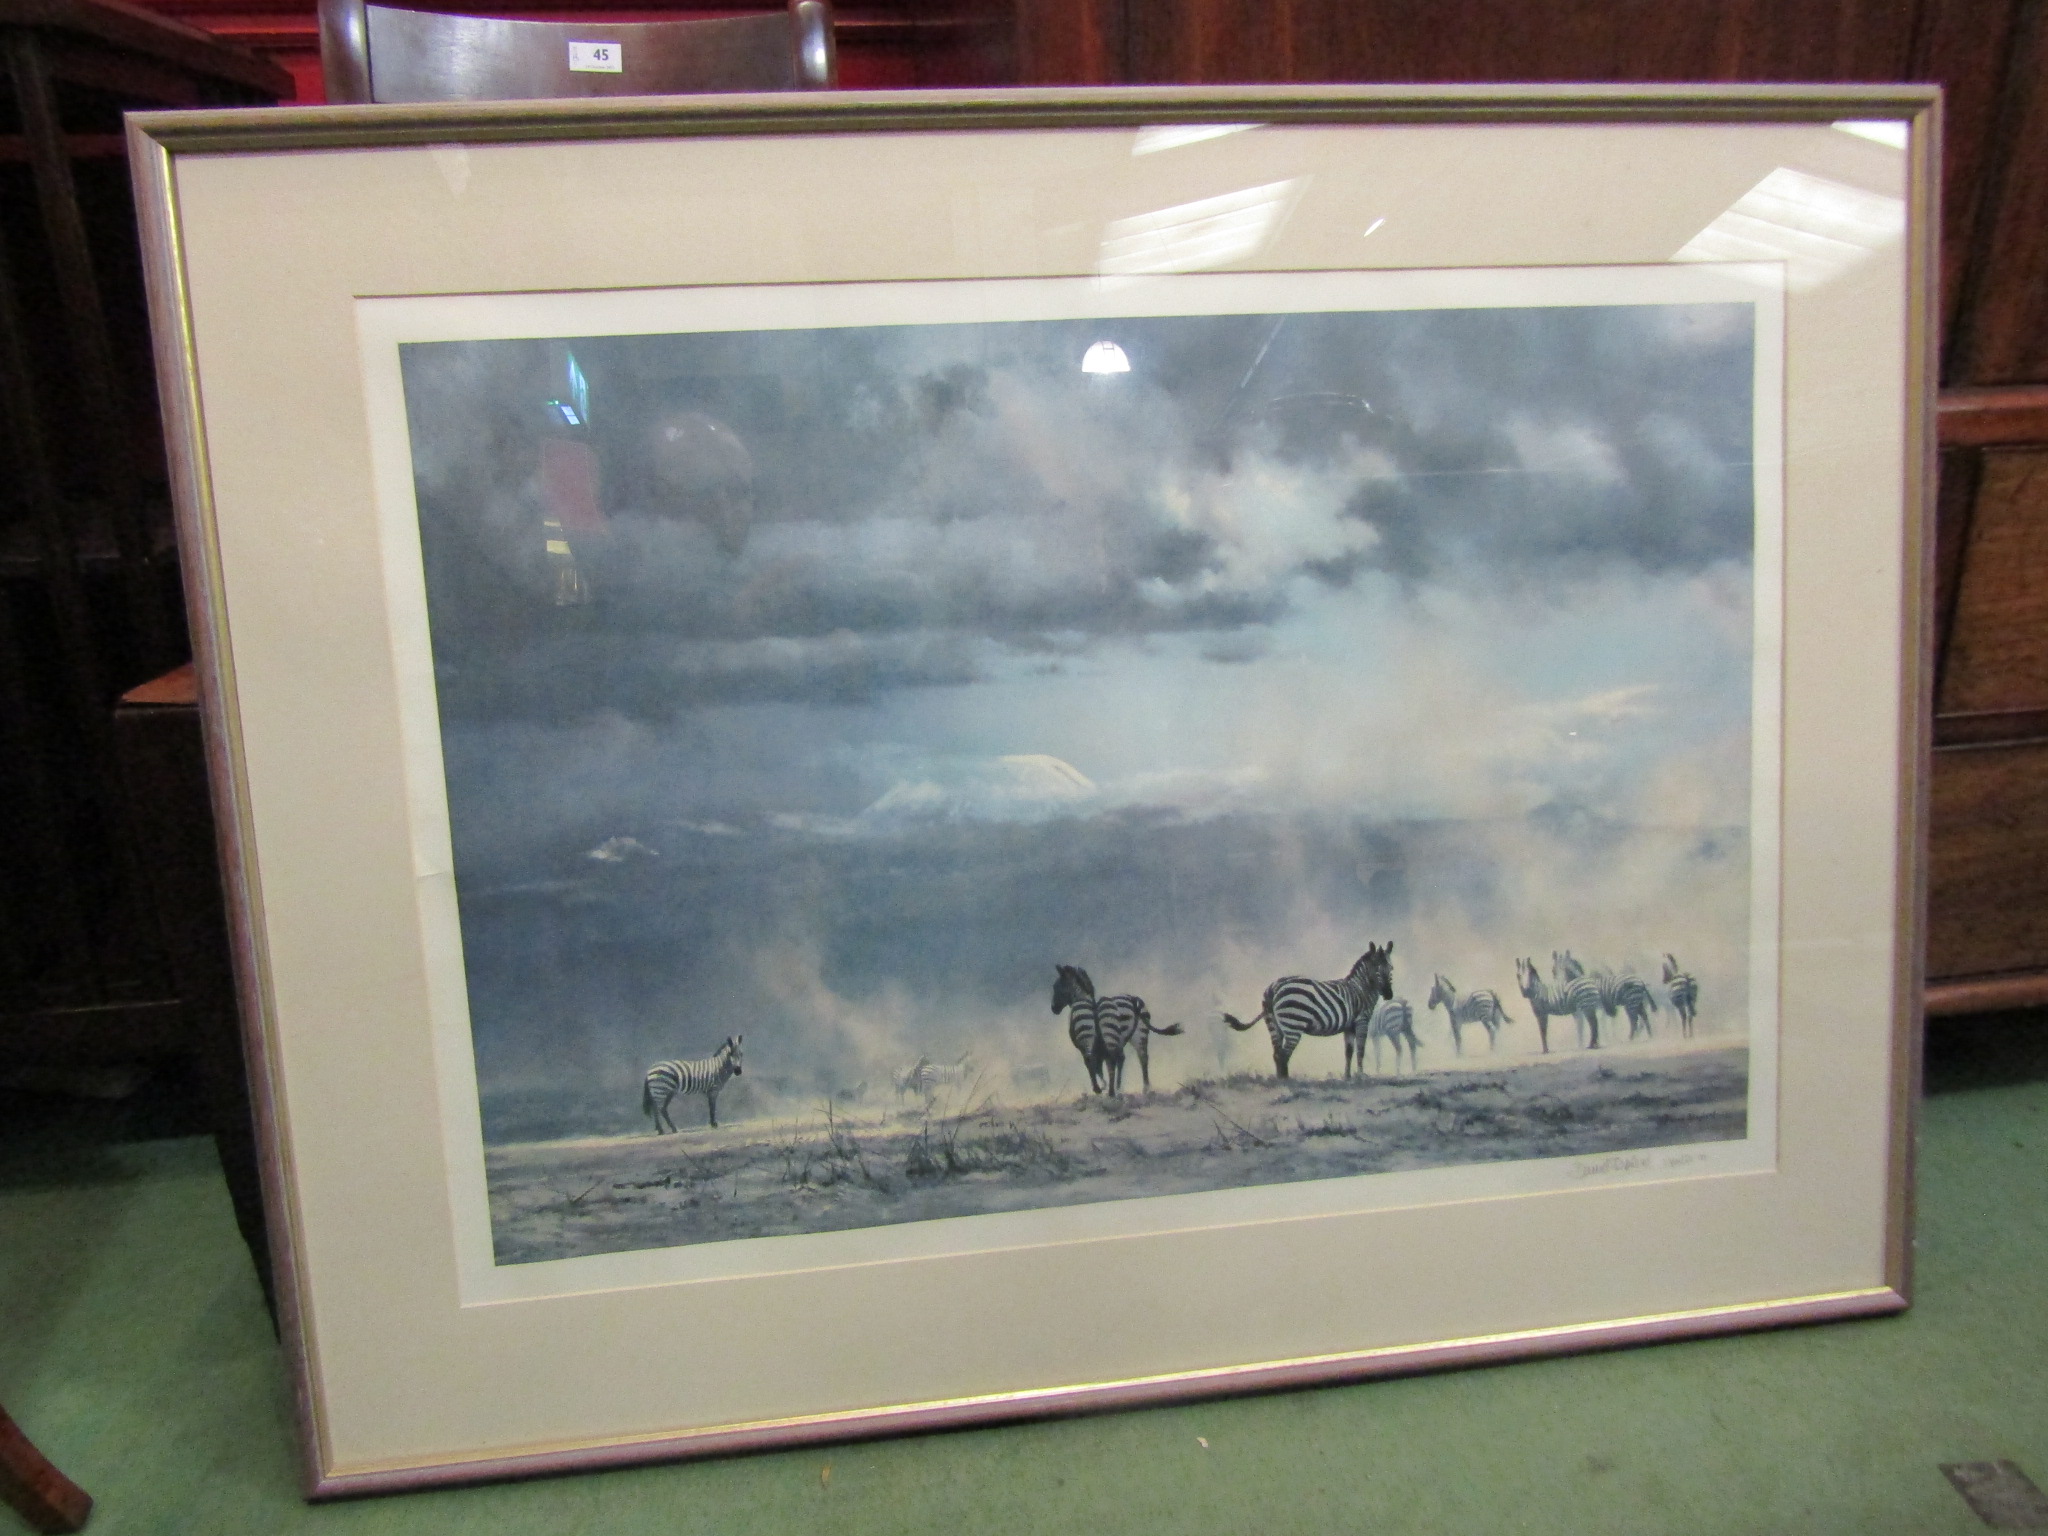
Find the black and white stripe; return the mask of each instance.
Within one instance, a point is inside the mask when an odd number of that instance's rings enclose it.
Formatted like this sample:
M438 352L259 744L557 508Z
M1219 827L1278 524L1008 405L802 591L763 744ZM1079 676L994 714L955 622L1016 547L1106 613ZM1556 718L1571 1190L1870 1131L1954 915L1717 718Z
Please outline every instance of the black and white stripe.
M1153 1024L1147 1006L1141 997L1125 994L1096 999L1096 1019L1099 1055L1102 1065L1106 1092L1120 1094L1126 1048L1134 1046L1140 1064L1143 1090L1149 1093L1149 1037L1153 1035L1178 1036L1184 1032L1179 1022L1164 1027Z
M1246 1031L1263 1018L1269 1031L1277 1076L1288 1078L1290 1060L1302 1037L1347 1036L1346 1075L1350 1075L1352 1054L1360 1043L1359 1032L1367 1028L1376 999L1392 999L1391 945L1370 944L1343 979L1324 981L1298 976L1284 976L1267 986L1260 1012L1244 1022L1226 1013L1223 1021L1233 1030Z
M1430 1010L1442 1006L1449 1020L1456 1054L1462 1056L1462 1027L1472 1023L1480 1024L1488 1034L1490 1051L1496 1050L1500 1028L1511 1021L1497 994L1490 989L1478 989L1468 994L1459 994L1450 980L1439 972L1435 977L1426 1005Z
M1591 971L1590 977L1599 989L1602 1010L1610 1018L1625 1012L1630 1024L1629 1040L1654 1034L1649 1015L1660 1010L1655 996L1649 987L1631 968L1624 966L1618 971L1601 967ZM1553 953L1553 973L1558 980L1573 980L1589 975L1585 967L1569 950Z
M1097 1019L1097 1002L1092 981L1086 972L1078 967L1062 964L1057 966L1057 978L1052 992L1051 1009L1053 1013L1067 1012L1069 1039L1081 1057L1090 1079L1091 1091L1100 1094L1103 1090Z
M929 1109L942 1090L967 1086L974 1080L977 1070L970 1056L964 1055L953 1063L936 1063L923 1056L897 1074L896 1086L899 1098L907 1094L916 1094Z
M1663 957L1663 979L1668 999L1679 1020L1683 1038L1692 1038L1698 1002L1699 988L1696 978L1682 969L1673 955L1667 952Z
M1574 1016L1583 1031L1589 1035L1591 1048L1599 1048L1598 1020L1601 1002L1598 986L1592 979L1582 976L1546 984L1531 960L1517 957L1516 964L1519 990L1529 1002L1536 1019L1542 1051L1548 1053L1548 1023L1551 1017Z
M1561 951L1553 950L1551 972L1553 983L1561 984L1585 977L1586 969L1569 950ZM1582 1047L1587 1046L1588 1016L1580 1016L1577 1021L1577 1043ZM1596 1024L1598 1016L1593 1016Z
M705 1059L660 1061L648 1070L643 1083L643 1112L653 1117L656 1134L674 1133L677 1128L669 1112L672 1100L679 1095L702 1094L707 1100L710 1126L717 1127L716 1101L719 1090L742 1070L742 1035L729 1036L715 1053Z
M1419 1045L1413 1026L1412 1008L1404 997L1379 1000L1372 1010L1368 1032L1372 1048L1375 1076L1381 1072L1380 1044L1382 1040L1390 1040L1394 1049L1397 1075L1401 1069L1401 1054L1403 1043L1408 1047L1410 1071L1419 1071L1417 1052ZM1359 1048L1359 1071L1363 1075L1363 1044Z
M1595 978L1601 986L1603 1009L1612 1017L1618 1009L1628 1016L1630 1027L1629 1036L1632 1041L1640 1034L1647 1037L1655 1035L1649 1016L1659 1011L1656 995L1645 981L1632 970L1625 968L1618 973L1603 971L1597 972Z
M1179 1023L1161 1027L1153 1024L1144 999L1130 994L1096 998L1092 980L1082 968L1060 965L1051 1010L1069 1012L1069 1036L1087 1066L1093 1092L1120 1095L1126 1050L1135 1045L1145 1092L1149 1092L1149 1036L1178 1036L1184 1032Z

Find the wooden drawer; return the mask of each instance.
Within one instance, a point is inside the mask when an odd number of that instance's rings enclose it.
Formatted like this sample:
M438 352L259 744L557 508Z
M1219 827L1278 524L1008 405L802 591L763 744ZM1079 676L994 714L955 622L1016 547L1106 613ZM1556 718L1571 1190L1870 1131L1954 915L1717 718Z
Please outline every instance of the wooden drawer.
M1973 1007L2035 1000L2033 991L2048 999L2048 741L1939 750L1935 752L1931 785L1931 842L1927 972L1937 985L1930 1011L1962 1011Z

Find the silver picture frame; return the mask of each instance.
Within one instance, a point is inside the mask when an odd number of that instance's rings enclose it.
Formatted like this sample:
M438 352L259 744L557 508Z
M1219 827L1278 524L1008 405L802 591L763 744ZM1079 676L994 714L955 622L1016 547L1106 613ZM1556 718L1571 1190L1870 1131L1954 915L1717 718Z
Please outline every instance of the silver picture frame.
M174 490L229 896L283 1331L296 1376L308 1495L323 1498L1170 1401L1894 1311L1907 1305L1927 721L1938 95L1913 87L1411 87L1017 90L135 114L128 121ZM1000 396L1039 349L1134 336L1257 366L1289 318L1362 356L1391 332L1369 317L1400 314L1415 353L1488 390L1514 359L1451 315L1540 315L1536 345L1572 351L1577 314L1734 315L1740 432L1714 473L1738 489L1736 543L1713 547L1669 484L1611 530L1489 541L1512 503L1430 491L1498 566L1397 560L1395 513L1361 498L1452 462L1409 396L1406 449L1355 425L1371 402L1320 389L1353 415L1316 441L1348 446L1318 532L1255 567L1212 522L1173 567L1118 570L1119 606L1005 606L987 553L960 556L980 607L944 622L1001 666L951 662L921 686L1079 686L1135 705L1181 680L1271 663L1259 627L1358 593L1469 609L1513 561L1554 561L1500 599L1540 652L1546 592L1584 615L1613 595L1571 587L1646 528L1659 593L1711 581L1735 672L1707 675L1680 620L1582 645L1663 667L1658 720L1728 706L1734 776L1687 779L1741 808L1655 823L1693 841L1736 827L1700 992L1745 999L1721 1037L1676 1025L1688 973L1619 885L1570 920L1491 890L1501 928L1365 871L1301 924L1262 929L1240 911L1181 936L1197 958L1181 991L1142 970L1154 1020L1187 1032L1152 1046L1159 1088L1100 1082L1107 1054L1045 1010L1056 963L1103 972L1088 1017L1107 1030L1112 973L1140 973L1137 941L1056 950L1054 917L975 908L1031 942L980 992L876 930L834 929L841 1018L831 1067L773 997L781 960L701 983L720 1000L677 1032L708 1051L745 1035L748 1101L727 1102L719 1134L759 1164L709 1185L672 1158L719 1153L687 1070L672 1085L681 1132L635 1115L658 946L597 968L526 928L489 929L485 888L512 889L526 866L480 872L480 832L562 816L550 856L584 902L592 880L658 864L670 884L607 887L607 943L650 914L725 912L730 934L786 916L821 847L845 848L920 795L904 828L989 826L942 923L1056 828L1212 826L1223 813L1122 792L1178 773L1243 785L1263 756L1124 759L1115 716L1049 741L1101 744L1123 779L1022 738L967 763L969 737L901 712L886 743L845 712L881 707L867 633L791 570L928 575L941 530L983 515L932 497L903 513L919 379L943 381L961 346ZM632 544L625 492L554 490L613 521L603 540L536 513L512 579L541 614L452 650L466 601L433 519L467 515L494 469L467 402L504 364L576 430L575 380L608 370L643 439L651 421L698 454L664 483L697 508ZM1131 1137L1125 1117L1198 1111L1217 1124L1204 1172L1091 1194L1069 1170L1029 1197L995 1196L988 1150L945 1193L808 1226L679 1226L577 1236L595 1201L615 1226L703 1197L735 1210L755 1179L815 1217L822 1178L790 1171L804 1155L894 1158L890 1199L945 1182L912 1159L944 1135ZM604 784L644 811L657 773L746 785L718 818L664 788L673 845L517 800L565 763L544 753L520 780L506 722L565 719L591 704L667 731L699 706L776 709L790 735L633 759ZM1420 1023L1434 955L1484 952L1484 981L1518 1022L1495 1058L1473 1033L1417 1070L1364 1076L1374 999L1346 1004L1361 1079L1337 1075L1336 1044L1295 1050L1280 1022L1295 973L1395 950L1393 977ZM910 416L868 432L875 485L862 508L820 513L807 455L859 390L899 393ZM499 1077L484 1030L536 976L591 1024L582 1057L532 1053L525 1078ZM1641 413L1513 452L1516 470L1638 486ZM987 512L990 532L1033 556L1129 532L1106 501ZM1492 748L1414 750L1409 796L1343 800L1346 826L1454 820L1431 795ZM1260 465L1314 464L1288 417L1183 451L1214 487ZM1614 773L1585 777L1573 813L1627 821L1622 799L1677 755L1679 734L1601 746ZM1730 1121L1687 1131L1660 1062L1739 1056ZM858 653L865 683L779 694L747 661L817 641ZM858 382L786 411L816 336L876 335ZM980 1038L938 1004L969 995L1002 1015L1001 1079L937 1098ZM751 525L701 510L720 433L743 438ZM519 1120L508 1094L589 1068L607 1107ZM1623 933L1584 1010L1548 990L1569 985L1573 932ZM1462 1151L1515 1115L1579 1121L1590 1138ZM1279 685L1162 705L1161 742ZM1371 736L1315 738L1319 783L1385 748ZM1230 528L1270 540L1290 491L1229 503ZM889 999L884 1035L847 1057L854 996ZM784 628L673 617L719 613L742 583ZM1611 366L1600 352L1514 399L1562 398ZM1616 1131L1624 1093L1671 1093L1654 1130ZM1462 697L1412 644L1410 705ZM1062 417L1049 459L1080 459L1100 403ZM903 925L904 908L874 904L865 873L832 888L841 907ZM1529 752L1556 763L1595 748L1548 720ZM623 486L618 438L560 451ZM842 775L808 800L776 776L801 757ZM852 537L887 513L914 531L909 556ZM1535 1072L1602 1073L1590 1110ZM1490 1073L1491 1122L1441 1095ZM709 955L711 929L679 923L669 960ZM1312 1124L1362 1159L1306 1162ZM446 448L454 514L438 510L429 458ZM1234 408L1184 384L1209 431ZM1253 1175L1217 1173L1214 1158L1271 1154ZM1296 817L1300 787L1241 816ZM454 393L433 396L432 357L456 359ZM1258 876L1234 843L1218 879ZM1500 697L1536 721L1542 689Z

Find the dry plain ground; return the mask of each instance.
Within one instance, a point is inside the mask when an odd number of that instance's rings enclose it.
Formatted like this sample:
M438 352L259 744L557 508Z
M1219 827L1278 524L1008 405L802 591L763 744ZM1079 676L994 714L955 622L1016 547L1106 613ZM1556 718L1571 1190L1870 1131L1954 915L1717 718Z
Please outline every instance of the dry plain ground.
M1487 1162L1575 1156L1742 1138L1746 1124L1747 1047L1698 1044L1688 1050L1586 1053L1356 1080L1241 1074L1188 1084L1170 1092L1013 1103L988 1093L852 1117L821 1105L814 1113L650 1135L491 1146L487 1163L498 1262L508 1263L1291 1181Z

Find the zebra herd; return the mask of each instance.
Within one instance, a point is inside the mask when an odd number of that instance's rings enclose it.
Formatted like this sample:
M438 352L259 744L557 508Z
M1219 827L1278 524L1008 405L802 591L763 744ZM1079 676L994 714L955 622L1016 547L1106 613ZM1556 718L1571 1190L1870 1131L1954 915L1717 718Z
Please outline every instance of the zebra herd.
M1546 983L1530 957L1516 959L1518 986L1535 1014L1542 1050L1549 1052L1548 1029L1551 1017L1573 1017L1580 1045L1599 1049L1601 1016L1613 1019L1624 1013L1629 1019L1629 1039L1654 1034L1650 1016L1660 1010L1656 991L1630 968L1588 970L1570 950L1552 951L1551 978ZM1663 954L1663 989L1686 1039L1693 1036L1699 993L1697 978L1683 970L1674 956Z
M1377 1075L1382 1041L1391 1042L1398 1073L1404 1045L1413 1071L1418 1047L1412 1007L1393 992L1393 947L1371 943L1345 976L1332 981L1285 975L1266 987L1259 1011L1245 1021L1224 1012L1223 1021L1232 1031L1248 1031L1263 1021L1269 1034L1276 1076L1285 1079L1302 1038L1345 1038L1344 1076L1364 1075L1368 1043ZM1661 1011L1657 989L1628 967L1588 969L1570 950L1553 951L1548 981L1529 957L1515 959L1518 987L1534 1013L1542 1051L1548 1054L1550 1020L1572 1017L1581 1046L1599 1049L1601 1019L1629 1018L1630 1040L1654 1034L1651 1016ZM1096 1094L1121 1095L1126 1052L1135 1049L1145 1092L1150 1092L1149 1038L1182 1035L1182 1024L1156 1026L1143 999L1129 994L1098 996L1087 970L1060 963L1052 993L1051 1012L1067 1014L1067 1030ZM717 1093L742 1070L742 1036L733 1034L709 1058L657 1062L644 1076L642 1106L658 1134L676 1132L670 1106L678 1096L703 1095L715 1129ZM1462 994L1445 975L1435 973L1425 1007L1444 1009L1459 1056L1466 1026L1484 1028L1491 1049L1497 1049L1500 1028L1513 1021L1496 993L1485 988ZM968 1082L975 1070L970 1056L939 1064L924 1056L896 1075L897 1096L915 1093L929 1105L940 1090ZM1699 999L1699 982L1669 953L1662 955L1662 992L1686 1039L1692 1037Z
M1404 1044L1410 1070L1417 1070L1419 1046L1411 1003L1392 993L1393 943L1370 944L1343 979L1323 981L1301 976L1284 976L1267 986L1259 1012L1246 1021L1225 1012L1223 1022L1232 1030L1245 1031L1262 1021L1267 1025L1277 1077L1289 1078L1292 1057L1302 1037L1345 1037L1345 1078L1365 1074L1365 1048L1371 1044L1374 1074L1381 1070L1381 1042L1392 1044L1396 1072L1400 1071ZM1436 973L1426 1007L1443 1007L1450 1021L1455 1047L1462 1056L1462 1029L1468 1024L1481 1024L1496 1045L1500 1027L1509 1021L1497 995L1487 989L1461 994L1445 976Z
M1413 1071L1417 1046L1410 1003L1394 995L1392 981L1393 944L1370 944L1343 979L1324 981L1285 975L1267 986L1259 1012L1246 1021L1225 1012L1223 1022L1234 1031L1247 1031L1263 1020L1269 1033L1277 1077L1288 1078L1292 1057L1302 1037L1345 1037L1345 1078L1364 1073L1364 1049L1371 1042L1375 1074L1380 1070L1380 1041L1392 1040L1397 1073L1405 1042ZM1627 1015L1632 1039L1653 1034L1651 1015L1661 1010L1656 991L1630 968L1588 970L1569 950L1553 951L1551 981L1545 982L1530 959L1516 959L1519 988L1535 1013L1542 1051L1549 1053L1549 1019L1569 1015L1577 1021L1583 1046L1600 1047L1599 1019ZM1485 988L1462 994L1443 973L1434 974L1426 1008L1445 1010L1456 1052L1462 1056L1464 1027L1476 1024L1487 1031L1490 1050L1497 1049L1500 1028L1512 1021L1497 993ZM1698 981L1669 952L1663 956L1663 991L1687 1039L1693 1035L1699 995Z

